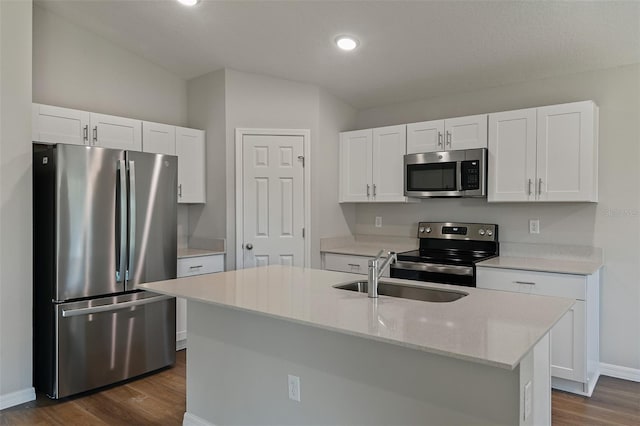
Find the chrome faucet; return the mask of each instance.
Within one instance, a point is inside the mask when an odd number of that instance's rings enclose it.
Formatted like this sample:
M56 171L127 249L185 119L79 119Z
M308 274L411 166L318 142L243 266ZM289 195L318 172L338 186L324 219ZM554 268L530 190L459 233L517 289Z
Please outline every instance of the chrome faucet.
M373 298L378 298L378 282L380 277L392 261L393 262L397 261L397 256L395 252L388 252L387 256L381 265L380 261L383 256L384 250L380 250L380 251L375 258L368 261L368 297Z

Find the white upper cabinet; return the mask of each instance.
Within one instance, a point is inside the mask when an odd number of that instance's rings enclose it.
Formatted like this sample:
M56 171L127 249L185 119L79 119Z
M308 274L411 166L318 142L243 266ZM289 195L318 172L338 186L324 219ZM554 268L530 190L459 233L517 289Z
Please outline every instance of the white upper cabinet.
M524 201L535 200L535 195L533 189L535 182L536 156L536 108L503 112L489 115L488 170L488 201Z
M49 143L62 143L80 145L84 145L89 144L89 136L90 113L85 111L71 109L34 103L32 106L32 140L36 142Z
M142 151L142 121L127 118L101 114L91 113L91 134L90 136L92 145L107 148L137 151Z
M339 196L340 202L406 202L408 198L404 196L403 169L404 155L406 151L406 125L399 125L340 133L340 173Z
M373 201L380 202L405 202L406 198L404 195L404 176L403 172L404 164L404 157L406 150L406 125L400 125L373 129L373 163L372 168L373 184L372 191Z
M344 132L340 134L339 172L340 174L339 197L340 202L367 202L371 196L373 175L372 173L373 145L373 131L370 129L356 131Z
M598 108L592 101L581 102L490 114L489 123L488 202L533 201L585 201L596 202L598 197L597 170Z
M460 117L442 120L437 120L415 123L411 123L407 125L407 154L427 152L482 148L487 148L487 114L481 114L472 116Z
M597 169L597 162L598 108L592 101L564 104L537 108L537 170L538 200L543 201L597 201L598 194Z
M206 203L206 176L205 171L206 163L205 140L205 132L201 130L179 127L175 127L175 152L178 157L178 203Z
M176 130L175 126L158 123L144 121L142 124L143 140L142 148L144 152L173 155L176 155Z
M444 129L444 119L424 122L414 123L407 124L406 128L407 136L407 154L443 151L445 150L444 143L445 130Z

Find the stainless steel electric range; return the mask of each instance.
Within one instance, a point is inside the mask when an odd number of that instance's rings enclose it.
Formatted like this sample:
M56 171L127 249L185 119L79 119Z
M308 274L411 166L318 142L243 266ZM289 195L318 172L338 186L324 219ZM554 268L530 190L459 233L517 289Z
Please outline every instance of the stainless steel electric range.
M418 226L419 249L397 254L397 262L391 265L390 276L394 278L399 278L430 282L452 284L472 287L476 287L476 263L497 256L499 252L498 233L498 225L492 224L441 222L420 222Z

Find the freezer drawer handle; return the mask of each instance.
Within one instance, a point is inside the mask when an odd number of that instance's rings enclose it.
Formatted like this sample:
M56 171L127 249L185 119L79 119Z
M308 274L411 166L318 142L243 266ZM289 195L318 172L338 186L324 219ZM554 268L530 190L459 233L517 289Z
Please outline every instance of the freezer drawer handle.
M158 296L154 297L148 298L113 304L85 308L62 310L62 317L66 318L78 316L113 311L128 308L135 306L139 306L151 303L159 302L165 300L171 299L171 296Z

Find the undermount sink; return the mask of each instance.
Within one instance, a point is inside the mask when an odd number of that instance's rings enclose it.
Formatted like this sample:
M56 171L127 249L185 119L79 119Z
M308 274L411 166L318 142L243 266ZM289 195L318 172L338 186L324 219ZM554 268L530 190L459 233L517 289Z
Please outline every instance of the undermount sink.
M430 302L452 302L468 295L468 293L452 290L445 290L423 287L380 281L378 284L378 293L381 295ZM334 288L363 293L368 293L368 282L364 280L346 283L333 286Z

